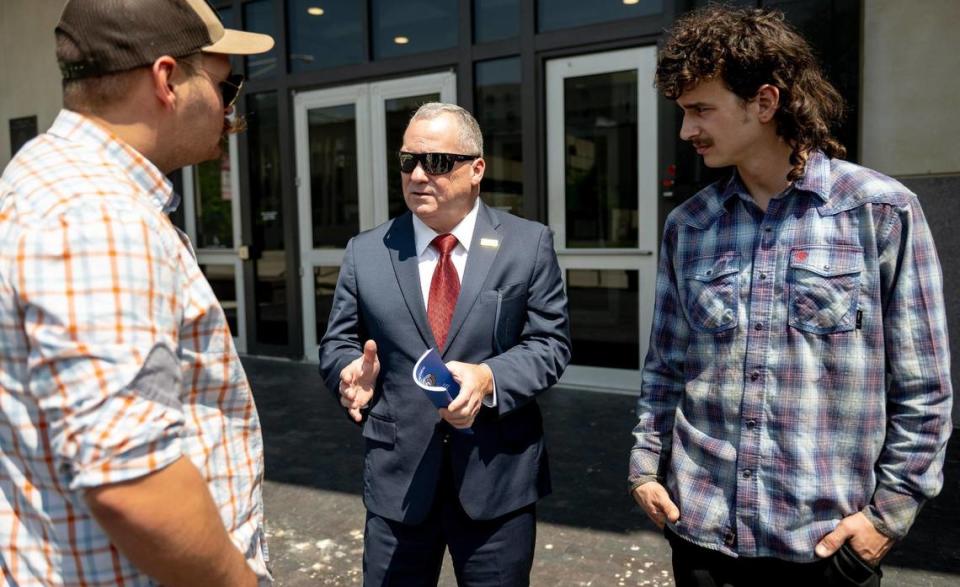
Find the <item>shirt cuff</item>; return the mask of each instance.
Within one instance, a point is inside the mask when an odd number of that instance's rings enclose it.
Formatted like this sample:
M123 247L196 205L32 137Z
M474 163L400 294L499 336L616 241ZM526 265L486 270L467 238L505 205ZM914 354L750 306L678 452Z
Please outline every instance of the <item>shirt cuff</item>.
M495 376L493 376L493 371L491 368L491 374L493 381L493 392L489 395L485 395L482 400L482 404L486 407L492 408L496 408L498 404L497 397L497 388L496 383ZM489 365L486 366L489 368Z
M894 540L901 540L906 536L925 500L918 499L913 496L895 491L880 485L875 492L871 503L863 510L864 514L880 533Z

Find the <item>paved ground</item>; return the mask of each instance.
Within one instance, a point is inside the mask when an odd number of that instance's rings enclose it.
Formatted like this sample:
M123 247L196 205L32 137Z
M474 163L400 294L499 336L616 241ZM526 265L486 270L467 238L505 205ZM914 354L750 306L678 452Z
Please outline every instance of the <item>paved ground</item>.
M265 497L273 571L280 587L361 584L362 533L364 512L360 497L361 437L357 428L341 416L312 365L249 358L243 359L251 379L264 429L266 452L266 476ZM625 493L624 480L635 403L631 397L555 389L541 398L555 493L540 503L537 548L532 585L616 587L672 585L668 546ZM955 436L948 452L947 482L943 494L923 510L910 536L890 554L885 565L884 585L911 587L955 587L960 584L960 435ZM444 568L441 585L456 585L448 562Z

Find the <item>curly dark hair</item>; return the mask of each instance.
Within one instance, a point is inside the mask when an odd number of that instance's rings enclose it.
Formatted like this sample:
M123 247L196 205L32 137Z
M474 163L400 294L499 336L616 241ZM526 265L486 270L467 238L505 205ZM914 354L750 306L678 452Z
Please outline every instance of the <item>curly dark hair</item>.
M811 48L804 38L785 22L783 12L758 9L743 9L720 5L711 5L685 15L676 21L658 57L655 85L665 97L674 101L685 91L703 82L719 77L728 88L744 101L753 99L763 84L776 86L780 93L780 106L775 115L777 133L792 147L790 162L794 166L786 178L791 182L802 177L808 155L818 148L830 157L844 158L847 150L831 133L831 127L842 121L845 111L844 101L838 92L825 78Z

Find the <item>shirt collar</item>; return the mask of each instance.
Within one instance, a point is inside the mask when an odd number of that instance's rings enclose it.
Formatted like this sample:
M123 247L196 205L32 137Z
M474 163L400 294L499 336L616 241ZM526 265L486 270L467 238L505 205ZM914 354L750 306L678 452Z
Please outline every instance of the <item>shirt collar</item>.
M459 243L469 253L479 208L480 197L477 197L473 207L469 213L449 232L457 238ZM414 214L413 217L413 224L415 239L415 243L418 256L422 256L425 252L434 238L441 234L436 232L428 226Z
M826 203L829 199L831 167L829 158L820 150L814 150L808 159L805 166L804 175L791 186L794 189L811 193L817 196ZM721 192L720 201L725 204L735 195L747 201L752 201L750 196L735 167L731 176Z
M145 193L155 207L166 212L174 210L179 204L179 195L175 193L171 182L157 167L139 152L116 136L79 113L64 109L59 113L48 133L71 142L84 144L97 149L107 159L118 165Z

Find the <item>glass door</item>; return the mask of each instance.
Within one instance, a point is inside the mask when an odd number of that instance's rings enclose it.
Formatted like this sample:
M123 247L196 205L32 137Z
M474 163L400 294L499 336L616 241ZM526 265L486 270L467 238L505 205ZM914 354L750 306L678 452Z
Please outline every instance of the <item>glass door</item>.
M307 360L316 361L319 342L325 331L344 249L349 239L361 231L372 228L406 210L400 188L400 173L395 153L401 145L403 132L411 115L422 103L432 101L455 102L455 74L443 73L301 93L294 100L301 269L301 293L303 301L304 347Z
M551 60L546 63L548 211L568 294L574 357L561 382L580 387L639 393L641 364L647 347L655 291L656 257L659 235L657 216L657 159L656 94L652 86L655 66L655 47L646 47Z
M245 300L243 284L243 264L241 258L241 228L238 184L239 186L237 139L235 135L231 135L220 159L209 161L183 170L184 214L186 231L195 247L198 263L216 295L225 313L235 345L239 352L246 352L246 339Z

